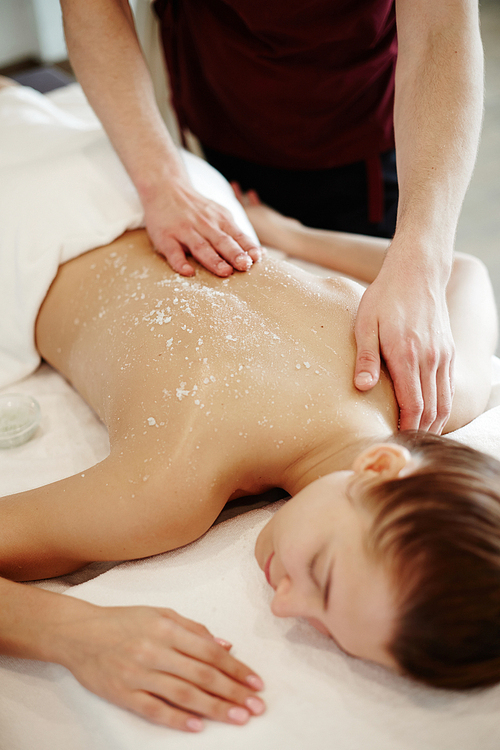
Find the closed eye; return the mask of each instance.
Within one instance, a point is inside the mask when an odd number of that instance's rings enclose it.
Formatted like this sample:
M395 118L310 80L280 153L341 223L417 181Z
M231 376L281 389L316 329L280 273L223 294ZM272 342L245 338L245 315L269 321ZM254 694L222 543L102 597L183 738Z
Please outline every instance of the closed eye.
M308 567L309 569L309 574L316 587L322 592L323 606L324 610L327 611L329 601L333 566L329 567L327 578L324 586L320 585L316 572L316 565L322 551L318 551L313 557Z

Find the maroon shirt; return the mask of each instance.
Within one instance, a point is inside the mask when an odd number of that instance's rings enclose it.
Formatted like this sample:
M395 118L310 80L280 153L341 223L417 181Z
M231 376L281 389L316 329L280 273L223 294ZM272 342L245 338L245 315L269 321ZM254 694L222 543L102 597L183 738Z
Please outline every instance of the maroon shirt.
M297 169L321 169L366 160L394 147L393 116L394 79L397 48L394 0L221 0L156 0L155 7L161 21L162 38L172 85L172 99L181 127L187 127L205 144L219 151L268 166Z

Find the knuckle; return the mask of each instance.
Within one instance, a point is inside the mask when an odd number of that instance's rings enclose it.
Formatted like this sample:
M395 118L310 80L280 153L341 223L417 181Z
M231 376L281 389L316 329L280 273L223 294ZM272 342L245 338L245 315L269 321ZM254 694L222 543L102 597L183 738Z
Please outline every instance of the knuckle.
M411 417L420 417L423 411L424 405L422 399L416 399L411 402L406 404L404 408L406 414Z
M440 359L440 355L437 349L431 347L426 350L425 357L425 361L429 369L433 369L437 367Z
M190 249L193 255L198 256L205 254L211 250L209 244L205 241L200 239L195 241L190 244Z
M188 706L192 703L194 696L194 688L186 683L182 682L178 682L173 688L171 692L171 698L172 702L180 706Z
M178 629L177 624L173 621L166 618L162 618L162 620L158 622L158 635L163 641L172 642Z
M241 686L238 686L236 682L231 682L225 694L228 701L239 704L242 704L248 696L249 694L247 690Z
M206 709L206 714L211 717L218 720L227 721L227 716L228 710L230 706L224 700L218 699L214 697L210 697L207 702Z
M421 423L421 427L428 427L433 424L436 420L437 416L437 408L431 408L426 410L425 410L422 416Z
M451 411L451 399L445 399L439 403L437 410L437 418L442 420L448 417Z
M235 244L231 237L225 234L221 234L217 239L215 245L216 243L217 248L223 252L227 253L231 251L236 249Z
M137 641L132 647L132 656L139 664L143 664L147 661L151 654L152 650L151 644L148 638L144 637L140 637Z
M216 677L214 671L207 665L203 665L201 664L196 667L194 674L194 682L205 687L209 687L213 685L215 681Z
M378 361L378 357L376 353L370 350L361 350L358 354L357 359L359 364L364 365L368 365L377 364Z
M139 702L138 709L141 714L150 721L154 723L160 723L162 717L164 712L164 707L160 701L145 695L138 699Z
M204 645L204 656L210 664L219 665L224 657L225 653L221 646L220 646L215 642L207 641Z

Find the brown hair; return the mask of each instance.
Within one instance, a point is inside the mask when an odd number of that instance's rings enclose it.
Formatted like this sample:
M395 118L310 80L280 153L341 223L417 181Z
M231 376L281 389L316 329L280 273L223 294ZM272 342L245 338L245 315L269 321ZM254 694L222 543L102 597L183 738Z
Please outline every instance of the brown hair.
M404 432L393 436L393 441L404 446L422 460L411 474L373 486L364 496L364 501L374 514L368 542L376 556L389 561L396 585L398 616L388 650L406 673L419 680L437 687L463 689L489 685L500 681L500 461L451 440L426 433Z

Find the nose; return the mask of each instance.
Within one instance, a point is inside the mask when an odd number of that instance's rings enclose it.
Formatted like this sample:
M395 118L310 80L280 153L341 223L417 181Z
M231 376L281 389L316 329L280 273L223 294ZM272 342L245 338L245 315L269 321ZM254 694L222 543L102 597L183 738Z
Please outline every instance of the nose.
M273 614L279 617L298 617L305 615L304 608L304 603L293 586L290 577L285 575L281 579L277 586L271 605L271 610Z

